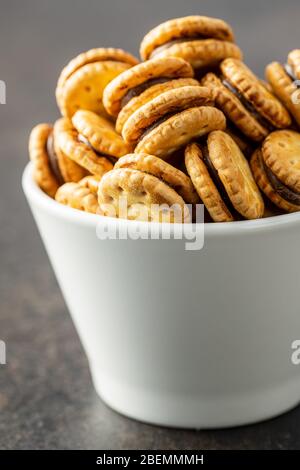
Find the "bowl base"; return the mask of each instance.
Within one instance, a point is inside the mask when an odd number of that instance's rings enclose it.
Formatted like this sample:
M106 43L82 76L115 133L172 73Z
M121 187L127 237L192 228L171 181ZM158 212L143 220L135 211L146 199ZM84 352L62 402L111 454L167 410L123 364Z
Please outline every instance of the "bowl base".
M290 410L300 403L300 380L292 383L285 383L267 390L255 391L251 393L226 396L186 396L155 394L143 389L135 389L126 384L115 381L92 369L92 376L95 389L102 400L112 409L127 417L143 422L161 426L191 429L199 429L222 428L246 425L272 418Z

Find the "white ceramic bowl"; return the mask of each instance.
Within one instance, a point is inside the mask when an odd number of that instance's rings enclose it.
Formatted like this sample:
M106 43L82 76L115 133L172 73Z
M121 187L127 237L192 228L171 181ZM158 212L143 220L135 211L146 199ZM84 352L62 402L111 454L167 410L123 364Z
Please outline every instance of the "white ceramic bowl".
M23 178L23 187L61 288L88 358L95 387L102 399L114 409L128 416L151 423L178 427L201 428L231 426L249 423L272 417L296 405L300 400L300 368L291 363L291 343L300 337L300 212L261 220L205 225L205 243L201 251L185 251L184 240L100 240L96 237L96 224L115 220L77 211L57 203L42 192L32 180L31 165L27 166ZM132 223L125 220L117 220L117 225ZM149 227L148 223L140 223L142 229Z

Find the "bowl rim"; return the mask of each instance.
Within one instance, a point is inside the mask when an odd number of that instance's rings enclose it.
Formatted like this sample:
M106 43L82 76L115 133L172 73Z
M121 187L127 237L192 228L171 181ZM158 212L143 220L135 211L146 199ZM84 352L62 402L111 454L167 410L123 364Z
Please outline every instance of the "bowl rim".
M119 219L98 215L77 210L64 205L57 202L42 191L33 178L33 166L32 162L28 162L23 172L22 179L22 187L26 197L29 202L55 217L83 226L96 227L102 220L106 224L112 224L125 227L129 224L136 225L142 230L148 231L150 227L156 224L162 232L164 226L173 227L180 224L176 224L158 223L142 221L135 221L123 219ZM213 222L204 224L205 236L244 235L254 232L268 231L289 226L300 225L300 211L292 213L274 216L269 218L231 222L215 223ZM185 224L185 230L189 226L191 231L195 224Z

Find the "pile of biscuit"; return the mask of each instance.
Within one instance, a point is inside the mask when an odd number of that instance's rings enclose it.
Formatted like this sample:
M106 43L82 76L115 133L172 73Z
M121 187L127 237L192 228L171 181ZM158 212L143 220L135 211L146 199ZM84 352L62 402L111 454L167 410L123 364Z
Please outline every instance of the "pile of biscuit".
M294 50L288 54L286 66L275 61L266 67L266 82L256 77L242 61L242 52L236 44L232 28L222 20L201 16L189 16L168 21L152 29L143 39L140 46L141 61L122 49L96 48L81 54L75 58L61 71L56 90L56 98L62 117L53 124L39 124L31 132L29 146L35 180L44 192L62 204L91 213L134 220L184 222L193 220L193 206L204 203L207 221L224 222L246 219L255 219L300 210L300 94L296 84L300 77L300 50Z

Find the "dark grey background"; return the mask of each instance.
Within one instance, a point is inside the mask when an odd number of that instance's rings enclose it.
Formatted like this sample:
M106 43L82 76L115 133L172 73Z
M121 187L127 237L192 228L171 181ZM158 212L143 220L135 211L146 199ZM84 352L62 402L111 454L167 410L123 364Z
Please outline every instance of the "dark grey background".
M86 361L20 187L21 173L27 161L27 139L31 126L42 121L53 121L57 115L54 92L57 77L63 65L78 52L97 46L121 46L136 54L139 42L148 29L165 19L190 14L202 14L220 17L229 21L235 29L238 42L244 51L246 62L262 75L265 64L274 59L283 60L290 49L300 46L299 20L300 16L300 0L254 0L245 2L240 0L119 0L47 0L0 0L0 78L7 83L7 105L0 105L0 222L0 339L6 340L8 365L0 367L0 449L22 448L109 449L141 448L198 449L229 448L238 449L261 448L267 449L300 448L300 408L272 421L239 429L202 432L171 430L149 426L125 419L107 408L97 397L92 387Z

